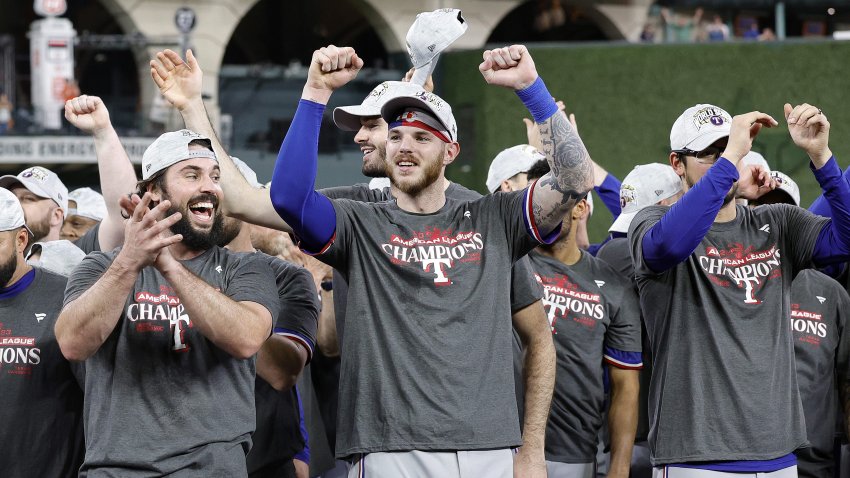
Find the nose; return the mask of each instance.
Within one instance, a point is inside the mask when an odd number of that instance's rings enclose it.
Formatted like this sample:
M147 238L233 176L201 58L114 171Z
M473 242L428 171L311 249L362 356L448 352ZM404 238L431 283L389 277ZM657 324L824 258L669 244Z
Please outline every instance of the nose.
M399 152L406 153L410 153L413 151L413 147L415 140L412 135L402 135L399 142Z
M211 174L206 174L203 176L203 180L200 185L201 192L211 194L216 194L221 191L219 184L215 181L213 179Z
M363 144L368 142L369 137L368 130L366 126L361 126L354 138L354 142L357 144Z

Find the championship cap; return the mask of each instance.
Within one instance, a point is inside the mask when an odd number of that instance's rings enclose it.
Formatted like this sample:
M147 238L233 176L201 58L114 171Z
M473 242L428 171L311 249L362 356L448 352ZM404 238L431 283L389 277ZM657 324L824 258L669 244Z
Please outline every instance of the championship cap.
M0 187L0 232L15 230L26 226L24 213L19 201L15 195L7 189Z
M459 9L446 8L418 14L414 22L408 31L406 38L407 47L414 69L420 69L427 65L437 56L467 31L468 26Z
M360 105L343 106L335 108L333 112L333 120L337 127L346 131L356 131L360 129L361 125L360 119L366 117L381 117L381 107L389 100L395 97L415 95L425 90L420 86L409 82L393 81L385 81L374 88L366 97Z
M38 242L33 245L27 255L27 261L30 265L42 268L60 275L67 277L82 260L86 255L82 250L69 241L65 240L55 240L57 241ZM29 260L36 253L40 253L38 260Z
M457 142L457 126L450 105L434 93L423 90L416 94L412 95L397 96L391 99L386 102L381 109L381 115L388 124L398 120L402 120L401 115L409 108L421 110L435 118L445 129L448 134L448 139L453 142Z
M157 138L144 152L142 162L142 174L143 180L148 180L156 173L184 160L195 158L207 158L217 161L214 151L205 148L190 150L189 143L196 140L211 141L207 137L186 129L165 133Z
M248 166L245 162L240 159L236 157L231 157L231 159L236 166L239 171L249 184L254 188L264 188L263 184L259 183L257 176L254 170Z
M620 190L620 199L621 213L610 227L609 232L627 233L632 220L639 211L646 207L654 205L663 200L671 197L682 190L681 180L671 166L658 163L652 163L644 165L638 165L630 172L622 182Z
M0 177L0 187L10 189L13 185L18 184L22 185L31 192L39 197L51 199L62 209L64 215L67 215L68 205L68 190L56 174L49 170L39 166L35 166L26 169L16 176L8 175Z
M76 208L70 208L65 216L77 215L98 221L102 221L107 215L107 207L103 196L90 188L87 187L74 190L69 193L69 201L75 201Z
M770 172L771 177L775 179L778 183L778 187L775 191L780 190L787 194L793 201L796 206L800 206L800 194L798 186L794 180L783 172L774 170Z
M671 151L689 150L694 151L701 151L719 139L730 136L731 116L724 109L708 104L698 104L684 111L673 124L670 135L670 145Z
M771 168L769 166L767 160L759 152L751 151L743 157L741 161L743 165L751 165L760 166L764 168L767 172L771 172Z
M546 159L545 156L534 147L527 144L521 144L506 149L500 152L493 160L490 165L486 181L487 191L493 193L498 191L502 182L514 176L519 173L527 172L537 161Z

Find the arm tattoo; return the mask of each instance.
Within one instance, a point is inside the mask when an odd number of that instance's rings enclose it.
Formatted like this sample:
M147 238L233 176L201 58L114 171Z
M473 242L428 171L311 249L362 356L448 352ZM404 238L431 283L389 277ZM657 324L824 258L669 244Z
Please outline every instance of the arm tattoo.
M537 225L548 230L557 225L583 195L589 191L593 184L593 170L589 155L581 139L563 112L558 112L539 125L542 147L552 171L541 178L535 191L533 211Z

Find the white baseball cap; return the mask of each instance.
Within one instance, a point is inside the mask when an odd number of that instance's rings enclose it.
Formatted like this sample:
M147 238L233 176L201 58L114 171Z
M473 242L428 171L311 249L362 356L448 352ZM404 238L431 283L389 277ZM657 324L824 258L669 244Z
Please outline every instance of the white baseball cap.
M264 188L263 184L259 183L257 176L254 170L248 166L245 162L240 159L236 157L231 157L231 159L237 167L237 168L242 175L251 186L255 188Z
M77 208L70 208L65 216L77 215L98 221L102 221L108 214L104 197L100 194L90 188L87 187L74 190L69 193L69 201L74 201Z
M183 129L178 131L165 133L157 138L144 152L142 162L142 174L143 180L148 180L159 171L164 170L172 165L185 160L195 158L207 158L217 161L214 151L205 148L190 150L189 143L196 140L211 141L207 137L187 129Z
M671 166L658 163L652 163L644 165L638 165L630 172L622 182L620 190L620 199L621 213L610 227L609 232L627 233L632 220L639 211L646 207L654 205L663 200L673 196L682 190L682 182Z
M41 242L34 243L27 255L27 261L31 266L39 267L63 276L69 276L74 269L82 260L86 255L83 251L67 240L55 240L57 241ZM28 260L31 256L40 252L40 256L38 260Z
M391 99L386 102L381 109L381 115L388 124L394 121L407 108L413 108L422 110L436 118L445 128L451 141L457 142L457 126L450 105L434 93L423 90L416 94L412 95L398 96Z
M395 97L415 95L425 91L421 86L409 82L393 81L385 81L374 88L366 97L360 105L343 106L335 108L333 112L333 120L338 128L348 131L356 131L360 129L361 125L360 119L364 117L381 117L381 107L389 100Z
M407 47L414 69L421 69L427 65L451 44L466 32L468 26L459 9L447 8L418 14L414 22L408 31L406 38Z
M16 176L8 175L0 177L0 187L9 189L13 185L18 184L22 185L31 192L39 197L52 199L62 210L64 215L67 215L68 205L68 190L56 174L49 170L39 166L35 166L26 169Z
M537 161L547 159L544 155L533 146L526 144L521 144L506 149L500 152L493 160L490 165L486 181L487 191L493 193L498 191L502 182L514 176L519 173L527 172Z
M754 151L750 151L741 160L742 164L747 165L751 165L760 166L764 168L767 172L771 172L771 168L769 166L767 161L764 156L759 153Z
M719 139L730 136L731 118L728 112L716 106L708 104L698 104L684 111L673 124L670 135L670 145L671 151L680 151L684 150L701 151Z
M775 170L770 172L771 177L777 180L778 184L778 188L776 189L783 191L788 194L796 206L800 206L800 195L799 188L795 181L791 177L780 171Z
M0 187L0 232L10 231L18 229L22 227L26 227L24 213L19 201L15 195L10 190Z
M391 187L391 182L389 178L385 177L380 177L376 178L372 178L368 184L369 189L382 191L386 188Z

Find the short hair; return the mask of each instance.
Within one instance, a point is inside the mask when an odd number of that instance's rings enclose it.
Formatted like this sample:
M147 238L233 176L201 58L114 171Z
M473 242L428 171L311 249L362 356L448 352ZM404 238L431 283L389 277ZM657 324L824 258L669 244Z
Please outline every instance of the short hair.
M532 165L527 172L527 178L529 182L536 180L540 178L546 174L550 172L551 168L547 160L543 159L538 161Z

